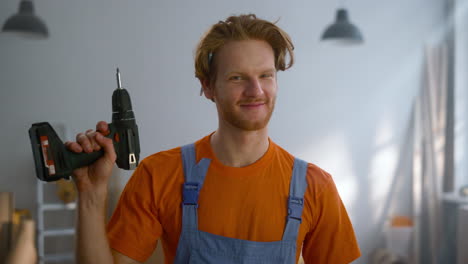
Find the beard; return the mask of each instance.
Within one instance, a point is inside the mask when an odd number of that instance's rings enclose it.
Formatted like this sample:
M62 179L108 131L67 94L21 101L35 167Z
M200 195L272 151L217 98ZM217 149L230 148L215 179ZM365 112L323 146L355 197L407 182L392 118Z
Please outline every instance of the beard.
M273 112L275 105L275 98L271 99L272 100L267 99L261 100L244 100L240 102L233 106L218 100L218 110L220 118L231 125L242 130L247 131L254 131L259 130L265 128L268 124ZM243 110L239 110L241 104L252 103L256 102L262 102L266 103L261 107L266 108L266 112L261 117L253 118L249 117L249 113L245 113Z

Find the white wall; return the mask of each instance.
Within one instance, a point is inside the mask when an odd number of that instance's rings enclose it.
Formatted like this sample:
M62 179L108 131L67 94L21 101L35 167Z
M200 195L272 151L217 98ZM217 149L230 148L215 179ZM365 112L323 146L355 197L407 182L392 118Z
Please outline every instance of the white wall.
M202 33L212 24L232 14L251 12L270 20L282 19L277 23L290 34L294 41L297 61L292 69L279 75L280 90L276 111L271 123L271 138L291 152L317 164L332 173L354 225L364 257L356 263L367 263L366 257L380 239L381 225L390 204L386 198L395 179L409 180L399 161L413 98L420 84L423 44L442 20L443 0L346 1L352 19L364 34L365 44L358 47L334 47L317 41L323 29L333 20L338 1L253 1L249 0L227 1L204 0L194 1L167 0L162 1L71 1L44 0L36 2L37 13L45 20L50 30L51 38L45 41L31 41L0 34L0 121L2 128L0 146L0 190L15 190L17 207L35 210L35 178L31 151L27 130L33 122L52 121L65 123L69 136L93 127L98 120L111 120L111 94L116 85L114 74L117 66L121 68L123 84L130 92L139 126L143 157L158 151L194 141L217 128L216 115L212 103L198 96L199 88L193 69L193 50ZM2 1L0 5L0 22L17 10L17 1ZM402 194L404 198L396 202L399 213L408 213L409 193ZM116 176L124 182L129 178L129 172L118 172Z
M456 52L455 61L455 105L456 109L455 120L455 155L456 191L459 187L468 185L468 142L467 138L468 118L468 94L467 90L468 82L468 78L466 74L468 69L468 34L467 30L468 22L468 0L456 0L456 6L455 25L456 31L455 48Z

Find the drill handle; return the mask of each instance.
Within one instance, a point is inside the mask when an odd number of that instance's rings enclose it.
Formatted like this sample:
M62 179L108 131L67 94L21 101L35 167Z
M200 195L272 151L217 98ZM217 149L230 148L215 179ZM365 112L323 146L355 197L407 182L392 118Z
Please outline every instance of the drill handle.
M67 157L71 169L79 168L90 165L96 161L104 155L104 152L101 148L101 150L89 153L76 153L68 150Z
M104 156L105 153L103 149L89 153L77 153L67 150L68 151L68 155L67 159L70 163L69 162L69 167L74 168L78 168L90 165L96 161L103 156ZM109 133L105 136L112 139L114 137L115 131L115 127L112 123L108 125L109 129ZM114 143L114 149L115 147L115 141Z
M89 165L93 163L104 155L104 150L102 150L90 153L76 153L67 149L50 124L46 122L33 124L29 131L29 133L35 164L37 177L41 180L46 181L55 181L63 178L68 179L72 173L74 169ZM115 128L111 123L109 126L110 133L107 137L112 138L115 132Z

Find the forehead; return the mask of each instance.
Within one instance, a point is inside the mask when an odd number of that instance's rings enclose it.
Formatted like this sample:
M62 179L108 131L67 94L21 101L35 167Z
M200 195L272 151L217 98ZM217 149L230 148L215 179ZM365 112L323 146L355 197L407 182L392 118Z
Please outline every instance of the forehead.
M240 41L228 41L217 53L215 57L217 70L219 74L225 74L233 71L248 72L270 70L275 68L275 61L274 52L271 46L267 42L260 40L244 40Z

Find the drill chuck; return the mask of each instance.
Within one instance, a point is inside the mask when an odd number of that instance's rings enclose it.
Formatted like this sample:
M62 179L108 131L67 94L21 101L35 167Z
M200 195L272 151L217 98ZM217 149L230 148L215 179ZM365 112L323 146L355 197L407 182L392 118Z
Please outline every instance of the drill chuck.
M117 89L113 92L112 99L112 110L113 112L112 117L112 121L124 120L128 120L135 119L129 94L128 94L127 90L122 87L119 68L117 68L117 74L116 72L117 82Z
M117 89L113 92L112 99L112 111L113 109L112 117L112 121L127 120L135 120L135 117L133 112L129 94L128 93L126 89L120 88L122 89Z

